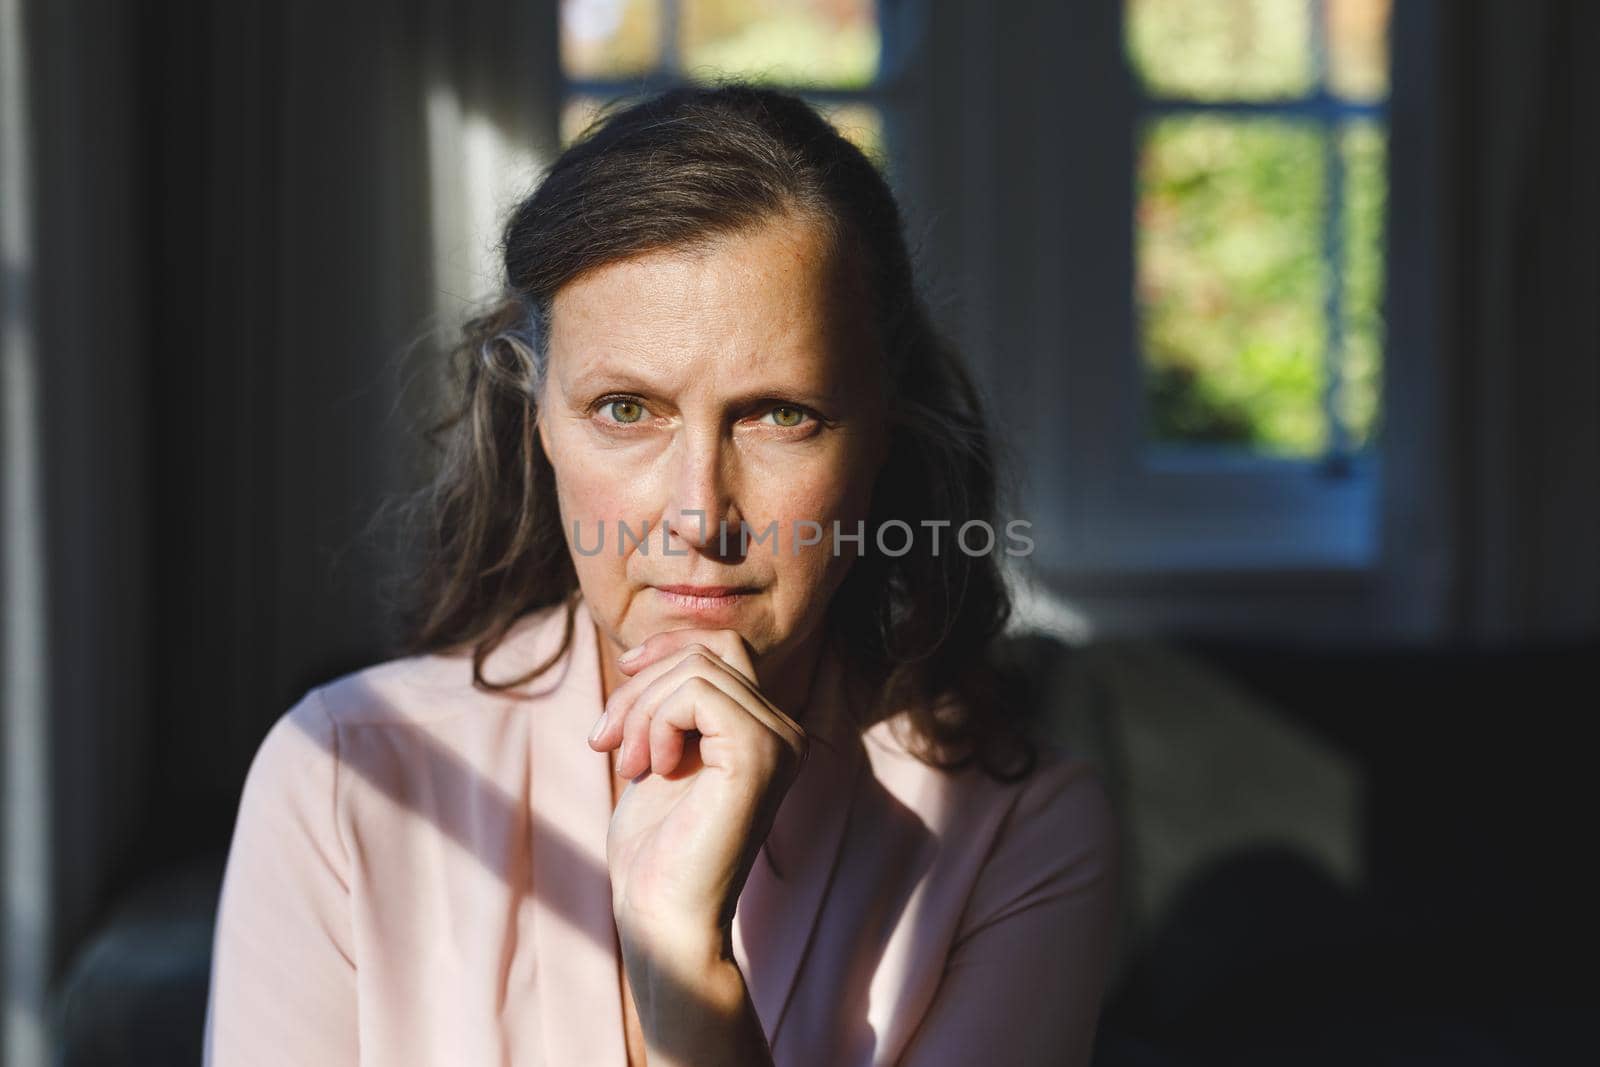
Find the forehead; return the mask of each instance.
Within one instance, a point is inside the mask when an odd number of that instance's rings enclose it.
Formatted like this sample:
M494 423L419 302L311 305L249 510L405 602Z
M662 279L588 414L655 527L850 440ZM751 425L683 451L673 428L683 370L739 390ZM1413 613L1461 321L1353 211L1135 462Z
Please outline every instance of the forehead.
M600 267L565 285L552 303L550 347L553 371L563 380L625 366L661 375L674 370L745 375L768 371L832 376L861 361L872 343L869 306L852 265L834 254L826 230L812 222L787 214L718 238L703 247L657 250Z

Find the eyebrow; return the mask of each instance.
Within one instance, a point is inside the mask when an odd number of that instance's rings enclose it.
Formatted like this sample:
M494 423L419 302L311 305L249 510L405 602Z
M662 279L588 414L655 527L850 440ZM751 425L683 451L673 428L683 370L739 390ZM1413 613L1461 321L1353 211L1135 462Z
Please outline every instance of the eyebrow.
M579 374L571 383L571 392L578 393L590 391L601 383L622 388L632 388L642 392L652 391L648 377L642 376L632 368L620 369L602 367L586 370Z
M744 407L763 400L787 400L818 407L831 407L840 393L837 389L821 389L770 384L754 386L724 399L732 407ZM618 391L629 391L647 395L655 394L659 391L649 378L632 369L595 368L582 372L573 382L569 391L574 394L583 394L597 389L602 385Z

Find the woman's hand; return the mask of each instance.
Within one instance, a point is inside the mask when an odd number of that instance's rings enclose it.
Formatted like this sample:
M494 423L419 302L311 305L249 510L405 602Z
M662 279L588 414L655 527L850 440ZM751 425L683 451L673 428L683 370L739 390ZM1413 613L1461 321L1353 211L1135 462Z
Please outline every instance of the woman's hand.
M809 743L801 726L764 697L746 644L736 631L691 628L657 633L619 665L632 676L612 693L589 741L598 752L617 749L616 772L630 779L612 815L607 848L615 918L625 966L653 1064L770 1064L764 1033L732 954L731 926L737 899L783 798L804 761Z
M806 756L807 741L803 728L764 697L747 646L737 631L692 628L661 632L646 640L620 669L632 676L612 693L590 744L597 751L617 750L616 773L632 780L617 803L608 835L608 862L619 934L660 946L724 948L738 896L780 804Z

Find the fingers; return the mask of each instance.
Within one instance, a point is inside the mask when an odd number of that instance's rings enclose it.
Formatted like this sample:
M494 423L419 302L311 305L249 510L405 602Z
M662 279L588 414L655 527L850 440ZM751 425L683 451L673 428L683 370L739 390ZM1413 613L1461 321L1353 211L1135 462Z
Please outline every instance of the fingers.
M713 652L732 668L746 677L753 687L759 688L760 682L749 647L741 634L731 629L711 629L691 627L656 633L630 651L636 654L629 659L619 659L618 663L623 672L632 675L678 650L691 645L700 645Z
M770 761L783 758L779 749L787 749L796 760L804 760L808 745L804 731L720 658L700 645L689 645L628 681L645 686L630 699L618 700L622 690L614 694L601 731L590 744L601 751L618 746L616 770L620 777L634 778L646 771L669 775L681 765L688 736L698 734L700 758L708 765L738 769L737 760L756 758L762 771Z
M717 656L697 644L684 646L675 656L663 658L648 677L636 676L617 691L610 702L611 715L631 717L636 714L652 715L678 682L696 675L703 675L766 727L790 739L804 737L804 731L800 725L769 701L761 691ZM643 688L624 693L637 682Z
M703 737L724 737L744 724L737 720L749 717L741 710L730 723L721 713L729 702L738 710L739 698L746 695L741 682L712 667L710 654L688 649L677 662L665 661L664 665L670 668L626 706L614 708L612 714L623 718L616 768L620 776L632 778L646 770L667 775L679 764L688 731L696 731ZM663 705L674 700L692 705L690 714L670 716L660 715ZM693 705L718 695L724 700L696 714Z
M714 683L699 675L684 680L656 706L647 711L639 707L630 718L634 722L643 723L641 729L646 735L645 744L636 746L633 752L648 756L638 773L647 770L667 777L679 768L690 736L696 734L703 745L706 737L720 728L711 723L733 701ZM735 705L734 715L742 714Z
M607 699L599 732L591 738L590 746L602 752L616 746L622 738L622 727L639 696L691 655L698 653L703 659L707 673L720 673L739 683L757 700L764 700L754 682L708 645L681 637L674 643L667 642L659 643L649 652L630 664L633 675L614 690ZM712 631L696 630L682 630L671 633L709 636ZM742 638L733 633L733 638L742 644Z

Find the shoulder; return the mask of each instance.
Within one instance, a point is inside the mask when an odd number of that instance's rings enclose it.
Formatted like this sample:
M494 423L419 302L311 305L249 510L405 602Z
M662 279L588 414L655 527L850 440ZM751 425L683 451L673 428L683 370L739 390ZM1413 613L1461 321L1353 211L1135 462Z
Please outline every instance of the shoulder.
M1100 775L1090 760L1057 744L1042 743L1030 774L1015 781L1001 781L973 766L950 772L920 761L888 721L869 730L865 738L873 772L881 785L944 837L943 847L982 852L978 881L1004 893L1007 887L1049 884L1058 888L1099 886L1113 892L1119 856L1118 822Z
M997 923L1026 913L1041 937L1074 930L1073 936L1105 937L1114 923L1120 888L1120 847L1115 814L1097 771L1088 760L1056 747L1042 751L1038 765L1026 779L1002 787L1004 813L986 844L987 853L974 882L959 936L963 940Z
M258 746L245 777L235 823L229 862L230 871L267 862L285 863L292 854L313 858L318 865L342 869L345 852L337 830L336 795L340 760L338 730L314 690L307 693L276 720Z
M312 690L307 697L322 707L334 728L438 725L462 715L504 709L533 694L522 688L496 693L475 685L473 651L469 648L394 658L341 675ZM492 681L508 678L560 650L566 631L566 613L560 603L531 611L518 618L501 642L486 656L481 674Z
M451 759L490 761L507 739L503 728L527 721L516 713L527 699L539 699L540 693L523 686L496 692L475 686L472 651L468 649L395 658L345 673L308 690L274 722L258 746L248 772L241 804L250 819L262 808L286 811L299 808L303 817L336 815L338 803L356 777L397 789L403 781ZM522 615L485 661L482 675L492 681L510 677L559 649L566 630L560 604Z
M1075 829L1075 837L1102 841L1115 836L1111 805L1099 773L1090 760L1057 743L1039 742L1036 761L1029 774L1011 781L995 778L973 765L949 771L923 761L911 751L909 716L901 715L874 725L862 737L875 776L902 799L937 798L941 808L956 800L963 811L982 810L1001 819L1012 833L1020 828L1044 826L1058 830Z
M249 803L253 794L269 789L276 793L303 793L308 787L320 786L338 760L337 731L333 720L319 698L318 691L314 689L307 692L275 721L257 748L245 780L245 803Z
M1026 863L1043 874L1088 882L1109 882L1114 878L1118 848L1117 820L1102 779L1090 761L1063 748L1051 746L1042 749L1039 763L1031 775L1016 785L1002 832L1003 851L1017 862Z

